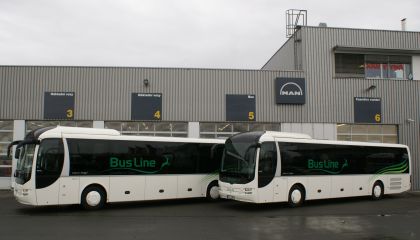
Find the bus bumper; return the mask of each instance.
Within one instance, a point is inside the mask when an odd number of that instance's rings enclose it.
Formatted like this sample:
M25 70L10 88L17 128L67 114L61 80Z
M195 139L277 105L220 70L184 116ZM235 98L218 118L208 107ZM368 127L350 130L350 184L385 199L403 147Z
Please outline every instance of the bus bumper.
M14 196L17 201L22 204L29 205L36 205L36 200L35 191L31 189L25 188L24 186L17 184L16 183L13 191L14 195Z
M248 187L245 187L242 185L239 187L234 184L225 183L219 182L219 191L220 197L224 199L228 199L246 202L257 202L257 189Z

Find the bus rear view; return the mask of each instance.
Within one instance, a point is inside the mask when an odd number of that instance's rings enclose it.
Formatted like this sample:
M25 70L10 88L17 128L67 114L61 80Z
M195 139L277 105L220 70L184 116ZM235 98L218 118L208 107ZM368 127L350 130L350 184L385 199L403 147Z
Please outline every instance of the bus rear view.
M305 134L300 134L277 132L249 132L235 135L226 140L225 147L225 153L223 157L219 182L221 198L232 199L240 201L257 203L280 202L287 202L292 206L299 206L306 200L361 196L370 196L374 199L380 199L385 194L394 194L408 191L411 187L410 178L411 174L409 150L407 146L399 144L391 144L316 140Z

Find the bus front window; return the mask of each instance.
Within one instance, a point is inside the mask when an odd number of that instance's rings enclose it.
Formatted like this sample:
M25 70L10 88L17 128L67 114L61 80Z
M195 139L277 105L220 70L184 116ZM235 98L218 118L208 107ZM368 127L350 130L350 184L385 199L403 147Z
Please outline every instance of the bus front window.
M234 136L228 139L225 144L225 151L223 156L221 169L220 176L220 180L224 182L228 182L234 184L243 184L251 182L254 178L255 174L256 153L258 140L261 135L255 132L251 134L242 134L238 136Z
M16 183L21 184L23 184L27 182L31 179L31 175L33 162L34 154L36 145L34 144L26 144L21 147L20 152L19 158L17 162L17 165L15 173Z

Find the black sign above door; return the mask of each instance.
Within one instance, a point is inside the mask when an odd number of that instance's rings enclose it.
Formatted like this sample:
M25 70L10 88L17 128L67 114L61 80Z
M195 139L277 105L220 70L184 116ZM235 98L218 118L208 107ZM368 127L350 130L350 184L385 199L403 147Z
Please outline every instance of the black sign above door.
M44 92L44 119L55 120L74 120L74 112L75 92Z
M354 99L354 122L357 123L381 123L382 121L381 108L381 98L356 97Z

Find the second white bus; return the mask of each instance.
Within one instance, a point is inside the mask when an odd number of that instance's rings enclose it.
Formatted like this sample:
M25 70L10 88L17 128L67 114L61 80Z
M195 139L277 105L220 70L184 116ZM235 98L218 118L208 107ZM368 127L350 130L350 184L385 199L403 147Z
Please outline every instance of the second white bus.
M398 144L392 144L315 140L308 135L278 132L249 132L235 135L226 140L219 182L221 198L232 199L240 201L258 203L281 202L287 202L292 206L299 206L306 200L361 196L371 196L375 199L379 199L385 194L393 194L407 191L411 188L410 175L411 175L409 150L407 146Z
M21 203L32 205L55 205L80 204L87 209L99 209L109 202L116 202L183 198L206 197L212 199L218 199L218 174L224 146L224 140L162 137L130 136L122 136L117 130L64 127L50 127L36 130L29 133L17 146L18 160L15 175L14 197Z

